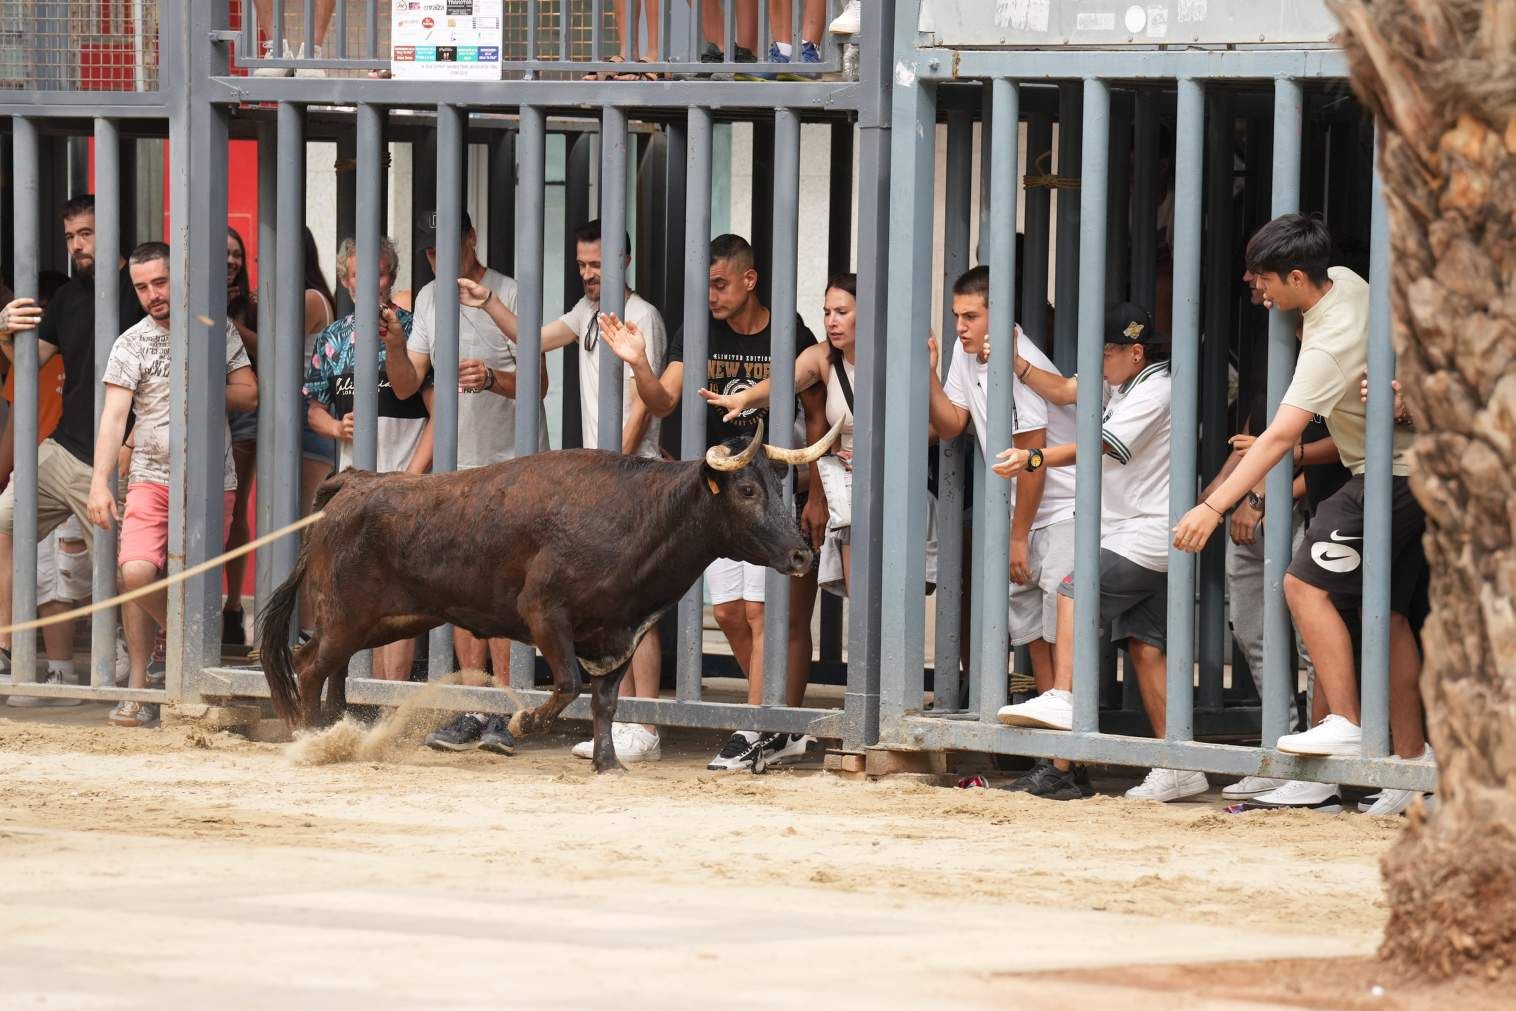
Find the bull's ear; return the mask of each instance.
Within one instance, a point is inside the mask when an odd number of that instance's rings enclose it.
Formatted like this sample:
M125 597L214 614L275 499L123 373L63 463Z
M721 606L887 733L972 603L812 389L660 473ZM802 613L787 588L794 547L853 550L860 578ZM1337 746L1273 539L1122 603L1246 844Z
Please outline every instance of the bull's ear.
M708 466L703 465L701 469L703 479L711 494L714 495L721 495L723 484L722 479L723 475Z

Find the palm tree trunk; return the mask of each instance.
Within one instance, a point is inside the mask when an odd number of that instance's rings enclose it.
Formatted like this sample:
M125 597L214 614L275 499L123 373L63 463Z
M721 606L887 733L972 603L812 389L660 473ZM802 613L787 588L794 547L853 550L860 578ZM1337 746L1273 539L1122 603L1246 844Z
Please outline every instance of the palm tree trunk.
M1402 381L1420 427L1411 484L1427 515L1426 551L1432 574L1432 615L1425 630L1422 688L1441 772L1435 814L1416 815L1382 865L1391 912L1381 956L1440 977L1474 971L1494 974L1516 962L1516 502L1512 464L1516 459L1516 0L1329 0L1342 21L1355 89L1376 115L1380 131L1380 163L1389 218L1394 334Z

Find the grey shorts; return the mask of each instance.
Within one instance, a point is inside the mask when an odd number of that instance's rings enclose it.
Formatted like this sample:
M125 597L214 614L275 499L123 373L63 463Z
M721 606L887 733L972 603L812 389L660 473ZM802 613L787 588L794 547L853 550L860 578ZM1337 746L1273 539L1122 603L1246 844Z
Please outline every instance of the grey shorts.
M228 422L232 442L236 443L256 441L258 424L257 411L234 411L228 413Z
M1167 588L1167 574L1141 566L1121 555L1103 548L1100 552L1101 585L1100 602L1100 622L1112 642L1120 642L1134 638L1166 652ZM1074 578L1070 573L1060 585L1059 592L1068 597L1074 597Z
M1034 581L1023 585L1010 584L1008 625L1011 646L1020 646L1041 639L1051 643L1057 639L1057 596L1061 583L1074 566L1075 520L1071 518L1032 531L1029 540L1029 565Z

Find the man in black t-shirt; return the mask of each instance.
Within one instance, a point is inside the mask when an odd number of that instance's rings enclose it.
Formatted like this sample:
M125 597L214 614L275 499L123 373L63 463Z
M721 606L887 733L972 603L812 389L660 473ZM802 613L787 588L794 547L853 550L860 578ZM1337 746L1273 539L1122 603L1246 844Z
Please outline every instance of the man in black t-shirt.
M770 378L772 315L756 295L758 278L752 247L742 237L728 234L711 240L708 301L711 314L704 386L717 394L731 395ZM749 682L748 703L759 704L763 698L764 567L730 559L718 559L705 573L715 616ZM685 365L684 334L681 328L668 346L667 363L661 376L654 373L647 357L645 341L638 328L603 318L601 336L633 373L641 400L656 417L666 417L679 405ZM799 707L803 701L811 657L810 619L816 592L815 572L791 583L786 704ZM736 732L707 767L713 770L751 769L760 756L766 766L803 757L809 738L800 734ZM731 438L751 438L761 419L767 428L767 408L751 408L730 422L723 420L724 411L707 405L707 449ZM818 384L800 395L807 427L806 442L813 442L825 433L825 387ZM796 317L795 355L817 342L814 334ZM805 470L797 472L797 505L801 503Z
M94 196L87 194L70 199L61 211L65 242L73 267L73 278L59 289L40 318L29 298L14 301L5 307L9 332L5 339L35 327L39 368L60 353L65 367L61 417L53 435L38 446L37 485L38 536L46 536L73 514L79 517L87 539L93 539L87 511L94 446L95 358L95 297L93 280L96 262ZM14 482L0 494L0 625L11 624L14 494ZM118 283L119 328L124 330L141 320L144 314L120 255L114 255L116 268L122 275ZM0 636L0 679L10 674L10 635Z

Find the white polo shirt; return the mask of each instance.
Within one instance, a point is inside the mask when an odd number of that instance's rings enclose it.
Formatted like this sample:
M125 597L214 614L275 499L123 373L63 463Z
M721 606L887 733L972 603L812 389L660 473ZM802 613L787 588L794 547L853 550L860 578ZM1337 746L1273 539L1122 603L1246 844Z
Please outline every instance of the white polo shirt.
M969 412L981 451L987 463L994 463L993 455L1008 447L1003 446L991 448L986 445L988 421L987 385L988 364L967 353L959 345L950 364L944 391L950 401ZM1020 381L1013 378L1012 435L1046 428L1046 445L1052 446L1075 442L1075 412L1071 406L1052 405ZM1074 516L1075 495L1074 467L1047 468L1043 497L1031 528L1036 530ZM1043 353L1017 326L1018 352L1034 366L1054 374L1059 374ZM1014 508L1017 482L1011 481L1010 504Z
M1150 364L1131 380L1110 393L1103 417L1102 437L1106 451L1102 457L1101 546L1153 571L1167 572L1169 555L1170 426L1171 384L1168 362Z
M457 458L458 469L465 470L514 458L516 401L493 392L459 394ZM516 345L497 328L484 309L459 306L459 359L479 359L493 369L517 373ZM406 348L435 357L435 280L424 286L415 298L413 329ZM514 280L489 267L480 283L492 290L513 313L517 310L517 287ZM539 452L549 449L545 407L538 401ZM451 395L451 391L437 390L437 396Z
M601 360L598 322L599 304L583 297L568 312L559 318L576 336L579 352L579 382L581 405L582 445L587 448L598 448L599 393ZM623 318L637 326L645 337L648 361L655 375L662 374L667 350L667 337L664 323L659 311L633 290L626 295ZM651 415L646 431L634 454L651 459L659 458L660 419ZM623 424L627 420L637 395L635 377L631 369L622 367L618 366L623 375Z

